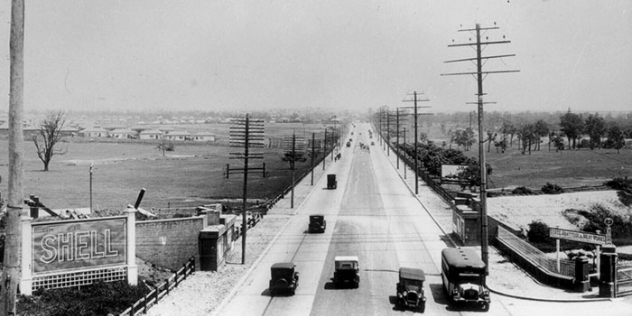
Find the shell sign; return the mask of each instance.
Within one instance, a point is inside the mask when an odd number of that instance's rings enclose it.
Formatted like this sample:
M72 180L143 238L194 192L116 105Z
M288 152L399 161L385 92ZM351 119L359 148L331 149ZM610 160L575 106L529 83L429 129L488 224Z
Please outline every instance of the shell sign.
M92 219L81 221L63 221L40 223L34 224L32 228L32 270L34 275L62 271L87 269L108 266L118 266L126 264L127 234L126 228L127 222L127 217L118 217L109 219Z

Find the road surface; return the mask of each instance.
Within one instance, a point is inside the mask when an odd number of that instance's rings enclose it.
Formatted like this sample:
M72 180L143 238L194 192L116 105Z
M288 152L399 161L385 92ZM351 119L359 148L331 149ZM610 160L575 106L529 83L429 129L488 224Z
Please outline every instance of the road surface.
M443 290L440 275L440 249L454 246L404 183L379 146L376 138L368 139L369 124L356 124L351 147L341 148L342 158L329 167L328 172L337 174L338 185L336 190L326 190L326 177L322 177L314 186L314 190L302 204L296 208L296 213L234 295L216 315L398 315L415 313L395 309L394 300L399 267L422 268L426 273L425 294L427 298L425 315L481 315L478 309L456 309L447 304L447 298ZM632 315L632 305L623 301L580 303L548 303L510 298L492 294L492 301L488 315ZM268 290L270 267L274 262L295 262L300 275L299 285L294 296L271 296ZM356 289L336 289L332 284L334 257L342 255L359 256L361 285ZM325 234L307 234L309 214L325 214L327 228ZM373 141L377 144L368 150L360 148L359 143L369 144Z

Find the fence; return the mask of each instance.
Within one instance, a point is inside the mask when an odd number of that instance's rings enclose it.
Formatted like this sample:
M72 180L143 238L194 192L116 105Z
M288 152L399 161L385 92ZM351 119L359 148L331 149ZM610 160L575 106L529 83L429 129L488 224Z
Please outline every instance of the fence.
M182 268L164 282L160 284L142 298L133 304L118 316L134 316L147 313L148 309L159 302L159 300L168 295L170 291L174 289L191 274L195 273L195 258L191 257L188 261Z
M628 295L632 295L632 266L621 266L623 267L618 267L617 272L616 279L617 277L616 286L616 297L624 296Z
M247 228L248 230L253 227L263 218L263 214L259 213L253 213L251 217L247 219ZM240 238L242 234L242 226L240 226L235 228L235 232L233 236L233 241L234 241Z
M533 276L542 282L553 286L562 287L566 287L571 286L575 273L575 263L570 260L560 260L560 271L557 270L557 261L547 256L541 251L507 230L501 226L498 226L498 233L496 239L498 248L509 256L510 260L516 263Z

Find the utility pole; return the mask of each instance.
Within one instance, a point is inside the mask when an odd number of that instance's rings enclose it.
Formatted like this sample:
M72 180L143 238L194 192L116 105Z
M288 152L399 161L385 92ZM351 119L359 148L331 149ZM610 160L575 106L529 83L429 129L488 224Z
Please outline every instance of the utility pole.
M16 315L16 308L17 288L20 281L20 270L22 247L21 241L22 235L22 219L27 217L23 210L24 201L22 181L23 177L23 148L24 138L22 125L23 119L24 63L24 0L12 0L11 7L10 54L10 86L9 131L9 166L8 195L6 221L6 231L2 278L0 282L0 314L5 315Z
M399 161L400 157L399 152L400 154L399 145L399 132L400 134L399 125L400 121L399 119L399 115L400 109L396 109L396 146L397 152L396 157L397 157L396 161L397 169L399 169Z
M405 127L403 130L403 141L405 145L406 143L406 131L407 131ZM406 177L407 171L406 173L407 167L405 164L404 169L404 179L408 178Z
M488 35L485 39L485 42L481 42L481 31L494 30L500 28L495 26L481 28L479 24L476 24L474 29L462 29L457 31L462 32L470 32L474 31L476 35L476 43L452 44L447 47L475 47L477 57L471 58L447 61L444 63L460 62L467 61L476 62L477 70L472 72L441 74L441 76L454 75L472 75L476 77L478 86L477 93L478 116L479 159L480 179L480 195L481 217L481 255L482 259L485 264L486 276L489 272L488 247L488 225L486 201L487 184L486 181L487 175L484 146L483 125L484 120L483 99L484 94L483 89L483 80L488 74L520 72L517 70L482 71L483 60L487 61L488 59L508 57L512 57L516 54L489 56L482 56L482 50L483 46L487 47L489 45L511 43L507 40L504 40L505 36L503 34L503 40L497 41L489 41Z
M416 91L414 91L413 94L414 99L412 101L414 104L414 115L413 113L414 121L414 135L415 133L414 150L415 153L414 157L415 189L415 194L419 193L418 189L419 183L418 185L419 180L418 173L419 173L418 158L418 116L420 115L418 112L418 108L417 102L425 102L430 101L428 98L419 100L418 95ZM409 100L403 100L403 102L412 102ZM421 108L429 108L429 106L425 106ZM430 115L430 113L423 113L426 115Z
M316 133L312 132L312 139L311 144L312 142L311 157L311 184L313 187L314 175L314 166L315 148L315 134Z
M233 119L231 123L234 125L230 127L230 147L243 147L245 151L241 152L230 153L230 159L244 159L244 167L242 212L242 264L246 263L246 246L247 224L247 190L248 168L248 163L249 159L263 159L263 153L251 153L248 148L264 148L264 121L259 119L250 119L247 113L244 119Z
M290 164L290 168L292 172L291 200L291 208L294 208L294 197L295 175L295 162L301 158L298 153L296 144L297 142L297 138L294 131L291 138L285 141L286 152L285 153L285 157ZM299 138L300 144L300 153L304 152L305 146L303 137Z
M326 163L326 159L328 154L327 152L328 136L328 128L326 125L324 135L324 144L323 161L323 170L325 170Z
M386 115L387 127L387 131L386 146L387 156L390 156L390 134L390 112L387 108L386 110Z

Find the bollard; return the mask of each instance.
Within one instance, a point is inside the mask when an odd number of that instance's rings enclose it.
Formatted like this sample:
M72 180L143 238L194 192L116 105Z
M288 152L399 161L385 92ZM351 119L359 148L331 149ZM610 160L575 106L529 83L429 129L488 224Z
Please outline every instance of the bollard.
M602 247L602 252L600 255L600 269L599 292L599 296L602 297L616 298L616 294L615 287L618 256L616 252L616 247L611 244L607 244Z
M589 260L582 251L575 260L575 286L577 291L582 293L591 290L589 279Z

